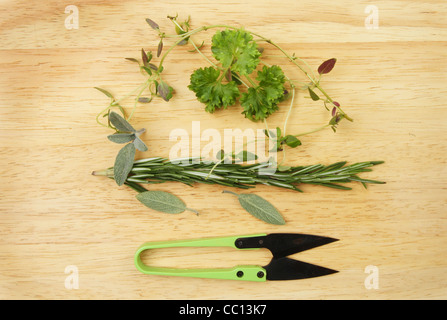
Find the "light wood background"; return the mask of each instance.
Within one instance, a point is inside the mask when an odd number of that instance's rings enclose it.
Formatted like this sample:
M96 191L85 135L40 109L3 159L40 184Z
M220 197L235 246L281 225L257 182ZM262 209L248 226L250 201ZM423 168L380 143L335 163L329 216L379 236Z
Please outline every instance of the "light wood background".
M443 1L260 1L41 1L34 3L13 0L0 3L0 64L0 299L39 299L443 299L447 298L447 172L446 168L447 100L447 3ZM144 80L135 65L122 58L139 56L141 48L156 50L158 36L146 25L145 18L153 18L165 32L173 32L172 24L165 16L178 13L182 19L191 14L193 27L218 23L244 26L276 41L288 51L304 59L316 69L322 61L335 56L338 60L333 72L325 77L323 86L355 121L342 122L336 134L329 130L306 136L301 147L287 152L287 162L293 165L372 160L387 161L363 177L384 180L388 183L366 189L354 183L352 192L307 186L302 193L261 186L251 191L269 200L281 211L287 221L286 226L272 226L255 219L241 209L234 197L221 193L222 187L199 185L192 188L176 183L159 185L152 188L172 192L201 213L163 214L143 207L130 189L116 186L113 181L92 176L91 171L111 166L120 147L105 139L110 131L96 124L94 116L106 106L108 99L92 88L98 86L108 89L118 97L130 92ZM339 270L338 274L308 280L259 283L140 275L133 264L133 253L142 242L272 232L293 232L317 234L338 238L337 242L292 257ZM177 47L166 60L164 78L176 89L176 95L168 104L157 98L151 104L139 106L134 117L133 126L148 129L143 138L151 151L136 154L138 158L150 156L166 156L175 142L169 141L169 133L177 127L191 132L191 121L200 121L202 131L208 128L263 128L244 119L237 108L212 115L206 113L187 88L190 71L208 64L196 54ZM240 253L231 249L170 249L155 251L148 259L155 265L186 267L227 267L244 263L265 264L271 256L263 250ZM329 116L322 106L307 99L299 92L289 126L290 132L301 132L324 124ZM300 79L300 73L271 47L264 46L267 62L280 64L291 78ZM79 10L79 29L68 30L64 25L67 5L76 5ZM375 5L379 11L379 29L365 28L365 7ZM365 268L371 265L379 269L379 289L367 289ZM78 269L79 289L67 289L65 283L71 266ZM282 124L287 110L284 105L268 122L273 127ZM209 53L209 40L213 32L207 32L195 38L207 40L204 52Z

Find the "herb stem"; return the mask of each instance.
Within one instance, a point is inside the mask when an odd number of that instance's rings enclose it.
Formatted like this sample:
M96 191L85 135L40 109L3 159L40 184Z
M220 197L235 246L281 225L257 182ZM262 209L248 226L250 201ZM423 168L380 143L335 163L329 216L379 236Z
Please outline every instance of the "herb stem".
M118 105L119 103L133 95L141 89L141 87L145 86L146 85L148 81L146 81L142 83L136 88L131 92L128 94L113 102L112 101L112 106Z
M253 80L254 79L252 79L247 75L245 75L245 78L249 81L251 85L255 88L258 86Z
M218 69L222 70L222 68L218 66L214 63L206 56L203 53L197 46L194 41L190 38L189 40L194 47L197 52L209 63L214 67Z
M295 94L295 87L293 84L291 88L292 92L292 95L290 104L288 112L286 118L284 122L283 135L287 135L286 134L287 123L289 118L290 117L293 106Z
M302 133L295 135L293 136L297 137L302 136L313 133L320 131L326 128L331 126L331 124L327 124L325 125L320 127L316 129Z
M127 119L129 122L133 115L135 110L136 110L137 104L140 97L144 90L147 89L150 84L151 79L149 79L145 82L144 82L142 86L139 87L142 87L139 92L135 99L134 105L130 114L128 118Z

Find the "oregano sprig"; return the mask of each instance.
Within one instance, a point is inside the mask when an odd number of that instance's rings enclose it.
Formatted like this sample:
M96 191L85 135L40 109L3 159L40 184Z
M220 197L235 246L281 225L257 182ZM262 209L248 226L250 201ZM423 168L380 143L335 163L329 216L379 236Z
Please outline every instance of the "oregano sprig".
M284 101L290 100L287 115L282 129L285 139L278 142L293 148L302 144L298 137L317 132L329 127L335 132L342 119L353 120L341 108L339 102L333 100L321 86L322 77L332 71L337 60L333 58L324 61L317 69L317 76L309 65L302 59L293 54L288 53L272 40L249 30L228 25L212 25L191 29L190 18L183 22L179 22L177 16L168 16L175 26L176 34L172 35L161 31L156 23L149 19L151 27L158 32L161 41L168 38L172 38L176 41L162 54L159 68L163 68L163 63L170 52L178 45L192 44L192 51L198 52L211 66L198 68L191 74L188 88L194 92L198 100L205 105L205 111L213 113L220 109L226 109L239 103L243 109L242 113L247 118L253 121L263 121L268 129L266 119L279 109L279 105ZM324 125L310 131L293 134L287 132L287 123L294 105L295 90L307 90L311 101L322 101L324 106L331 114L330 120ZM281 52L287 59L301 70L310 81L303 86L299 85L297 81L290 79L278 65L268 65L262 58L263 48L258 45L263 42L269 44ZM224 29L216 31L211 40L211 50L215 63L200 50L204 43L197 47L194 39L194 35L211 29ZM285 149L277 147L278 152Z

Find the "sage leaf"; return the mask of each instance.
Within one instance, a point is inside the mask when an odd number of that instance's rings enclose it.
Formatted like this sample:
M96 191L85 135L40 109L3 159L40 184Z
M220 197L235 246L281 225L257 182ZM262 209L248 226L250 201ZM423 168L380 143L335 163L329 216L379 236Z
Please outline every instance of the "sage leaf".
M166 213L173 214L178 214L183 212L187 210L197 213L197 211L187 208L185 204L181 199L174 195L170 193L163 191L145 191L136 195L137 199L146 206L154 210Z
M135 137L135 138L133 142L133 143L135 146L135 148L141 151L143 151L143 152L148 150L147 146L145 144L139 137Z
M113 134L106 137L111 141L115 143L121 144L129 142L134 140L136 137L134 133L117 133Z
M330 72L333 68L336 62L336 59L334 58L327 60L320 65L318 69L318 73L321 75L322 74L326 74Z
M134 143L131 143L124 146L119 152L115 160L114 169L114 178L116 182L119 186L123 185L127 178L131 170L132 169L136 151Z
M122 116L117 113L112 111L111 113L110 111L109 119L110 121L118 131L123 132L136 132L136 131Z
M247 212L251 214L255 217L261 220L270 224L281 225L285 225L285 220L275 207L266 200L259 196L254 194L237 194L233 192L229 191L223 191L223 193L230 193L237 196L240 204Z

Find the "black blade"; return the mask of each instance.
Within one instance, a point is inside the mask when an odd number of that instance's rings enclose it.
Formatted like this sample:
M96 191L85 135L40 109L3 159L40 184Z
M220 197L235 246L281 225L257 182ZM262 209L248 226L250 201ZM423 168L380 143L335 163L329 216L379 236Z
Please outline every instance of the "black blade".
M316 277L323 276L331 274L338 272L338 271L307 263L304 262L283 257L283 258L272 259L272 260L267 266L263 267L266 271L266 280L291 280L311 278Z
M280 258L327 244L339 240L332 238L312 235L304 234L279 233L275 234L270 234L266 236L239 238L236 242L236 246L239 248L268 248L272 253L274 258Z

